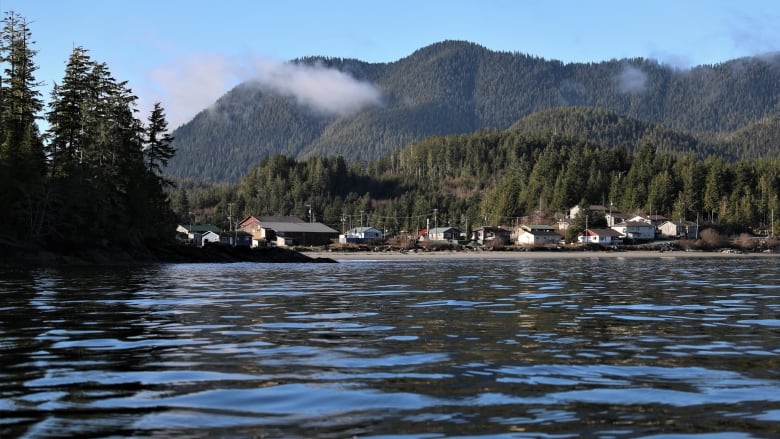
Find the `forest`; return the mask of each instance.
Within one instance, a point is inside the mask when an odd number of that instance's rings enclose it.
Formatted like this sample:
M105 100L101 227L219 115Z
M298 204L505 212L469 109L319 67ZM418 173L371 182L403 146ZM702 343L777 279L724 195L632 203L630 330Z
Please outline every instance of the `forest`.
M3 66L0 87L0 202L4 209L0 219L0 236L15 241L42 245L64 251L75 247L116 245L128 248L148 247L171 241L176 219L169 205L167 188L173 183L162 174L174 151L163 108L157 103L145 123L136 117L136 98L126 82L115 80L106 64L91 59L87 49L75 46L68 60L62 80L53 87L46 109L35 75L36 70L34 42L26 18L10 11L4 17L0 40L0 60ZM47 132L40 132L37 121L43 116L48 124Z
M565 63L514 52L496 52L467 41L443 41L420 49L406 57L390 63L368 63L353 59L306 57L288 63L306 69L330 68L377 88L381 93L381 103L347 114L324 114L255 81L241 83L173 132L177 154L166 171L171 177L235 183L262 159L279 153L302 161L312 157L343 156L348 163L366 164L430 136L466 134L485 129L507 129L514 126L526 132L555 131L605 146L625 145L631 152L650 142L660 151L696 152L700 157L716 154L730 160L755 159L777 154L780 131L780 56L774 54L679 70L650 59L634 58L588 63Z
M642 144L634 154L624 147L605 147L576 138L550 133L527 134L511 129L481 131L470 134L430 137L364 166L349 165L343 157L297 159L279 155L265 159L238 182L211 185L183 180L172 194L172 206L182 222L213 223L227 228L227 208L229 203L243 215L295 215L308 219L308 206L312 206L315 219L339 231L367 224L391 234L412 233L435 223L468 230L481 226L514 225L519 223L554 224L577 204L599 204L628 213L659 214L676 221L689 220L717 228L723 233L769 233L774 214L780 213L780 158L730 161L714 155L700 158L694 153L661 152L650 143Z

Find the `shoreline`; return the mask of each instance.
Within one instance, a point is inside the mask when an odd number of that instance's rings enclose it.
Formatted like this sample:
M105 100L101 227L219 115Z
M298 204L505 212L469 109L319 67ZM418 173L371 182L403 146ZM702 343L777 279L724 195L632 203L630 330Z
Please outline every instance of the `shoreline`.
M476 259L525 259L529 260L540 259L611 259L628 258L635 259L646 258L665 259L684 258L688 259L699 258L739 259L762 258L780 258L780 253L733 253L714 251L710 252L700 251L665 251L639 250L629 250L625 251L481 251L422 251L412 252L390 251L358 251L350 252L328 251L303 251L302 254L314 258L329 258L338 262L345 261L368 261L381 260L390 261L453 260Z

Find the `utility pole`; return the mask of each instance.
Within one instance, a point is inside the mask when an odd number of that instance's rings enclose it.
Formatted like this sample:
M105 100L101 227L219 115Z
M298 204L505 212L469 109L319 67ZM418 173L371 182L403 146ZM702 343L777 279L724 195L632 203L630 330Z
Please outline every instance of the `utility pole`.
M232 231L232 208L233 204L234 203L230 202L228 204L228 218L229 226L228 231Z
M232 209L233 203L229 201L228 206L228 212L229 232L233 231L233 224ZM236 244L237 236L237 230L234 234L233 241L233 246L237 245Z

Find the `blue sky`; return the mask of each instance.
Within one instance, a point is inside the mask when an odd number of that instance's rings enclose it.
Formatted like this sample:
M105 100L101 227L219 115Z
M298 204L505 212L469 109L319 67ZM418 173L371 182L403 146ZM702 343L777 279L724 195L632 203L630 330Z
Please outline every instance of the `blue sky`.
M472 41L493 50L520 52L565 62L593 62L632 57L650 58L681 68L780 51L780 3L773 0L659 0L638 2L605 0L511 1L358 1L168 0L0 0L0 10L20 12L29 22L38 52L36 78L45 84L40 89L47 98L53 82L60 82L68 56L75 45L87 48L95 61L106 62L117 80L126 80L139 98L139 107L144 113L157 100L165 106L172 129L185 122L240 81L277 71L279 63L301 56L318 55L351 58L372 62L392 62L409 55L415 50L435 42L452 39Z

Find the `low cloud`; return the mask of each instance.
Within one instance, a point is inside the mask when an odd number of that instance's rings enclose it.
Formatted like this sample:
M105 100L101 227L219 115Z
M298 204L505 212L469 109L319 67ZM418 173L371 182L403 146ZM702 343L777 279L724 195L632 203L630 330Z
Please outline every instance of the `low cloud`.
M641 93L647 88L648 75L639 68L626 63L617 77L618 88L621 93Z
M360 81L341 71L317 65L306 65L286 63L261 58L253 63L252 78L260 87L293 98L299 103L312 109L326 114L345 115L352 114L366 107L381 104L381 90L374 85L364 81Z
M166 110L170 128L174 129L189 121L199 112L209 107L230 89L242 82L254 84L263 90L289 97L315 111L328 115L349 115L369 106L381 105L382 92L378 87L368 82L358 80L346 73L319 65L302 65L258 57L240 60L214 55L201 55L185 59L181 59L156 69L148 74L148 83L142 95L153 96L150 100L161 102ZM151 107L152 103L142 99L141 108Z

